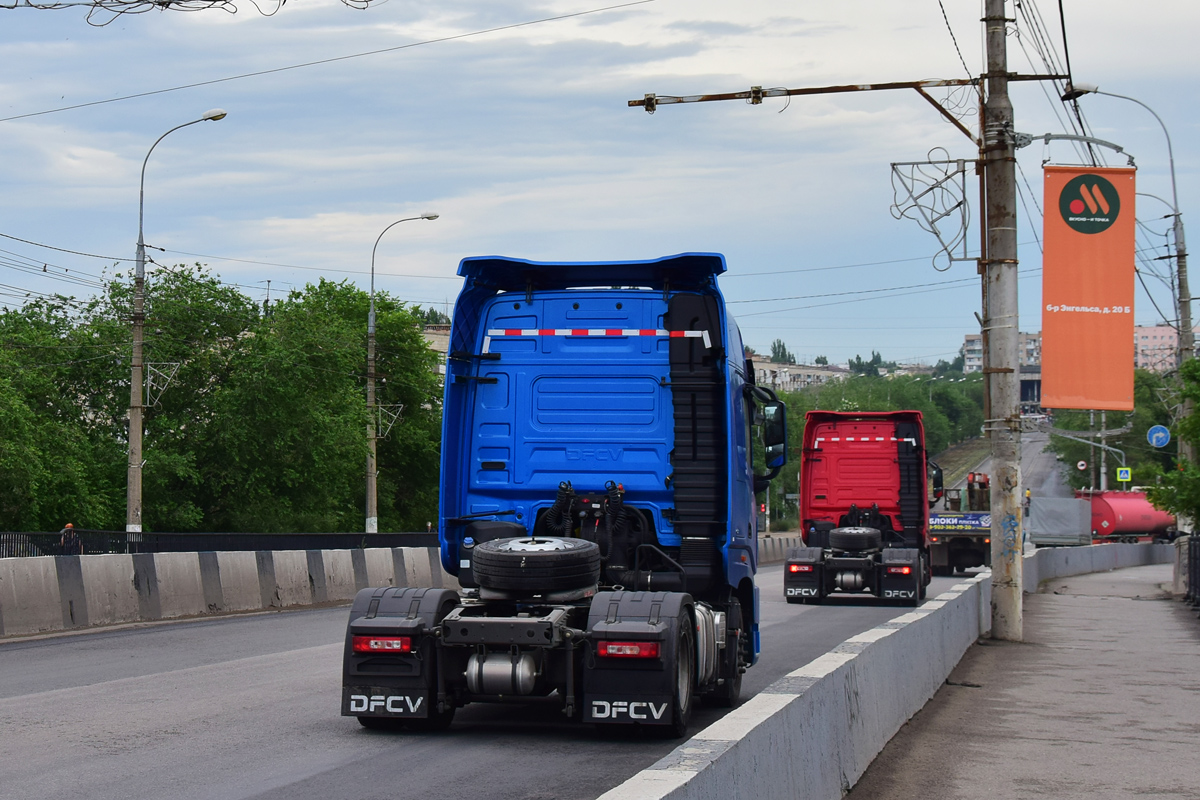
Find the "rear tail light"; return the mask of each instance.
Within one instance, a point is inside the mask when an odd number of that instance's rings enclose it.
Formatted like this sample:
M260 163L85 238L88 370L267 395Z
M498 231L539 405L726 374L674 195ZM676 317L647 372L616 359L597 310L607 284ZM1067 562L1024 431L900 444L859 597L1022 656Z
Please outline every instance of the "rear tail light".
M634 658L659 658L659 642L633 642L599 641L597 645L598 656L607 657Z
M811 565L789 564L788 569L790 573L813 572L813 566Z
M938 537L935 536L931 538L931 540L933 543L937 543L939 541Z
M887 574L904 575L910 575L913 569L909 566L891 566L887 568Z
M382 653L412 653L412 637L395 637L363 636L355 635L352 639L352 652L373 654Z

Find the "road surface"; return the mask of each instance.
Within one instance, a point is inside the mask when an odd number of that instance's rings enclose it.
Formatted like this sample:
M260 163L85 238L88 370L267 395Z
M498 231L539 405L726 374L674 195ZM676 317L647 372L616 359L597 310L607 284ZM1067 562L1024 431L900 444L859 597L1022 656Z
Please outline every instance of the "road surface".
M347 607L122 628L0 643L0 742L0 796L18 798L225 800L237 798L304 800L308 798L502 800L589 800L669 753L680 742L645 736L630 740L603 738L590 726L566 723L555 709L480 705L460 709L451 730L441 734L388 733L363 730L354 719L339 716L341 654ZM905 612L904 608L874 606L868 597L850 597L818 607L785 604L780 564L761 571L763 658L744 677L746 698L857 633ZM692 730L700 730L723 715L719 709L698 706ZM954 584L952 578L935 578L930 598Z

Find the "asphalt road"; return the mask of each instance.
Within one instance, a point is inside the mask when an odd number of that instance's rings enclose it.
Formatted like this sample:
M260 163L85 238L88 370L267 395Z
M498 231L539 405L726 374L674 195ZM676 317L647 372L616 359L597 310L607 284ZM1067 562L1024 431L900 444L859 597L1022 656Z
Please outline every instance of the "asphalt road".
M1031 490L1035 496L1048 497L1070 498L1074 496L1073 492L1064 480L1063 471L1066 467L1057 460L1053 451L1046 450L1050 435L1041 431L1021 434L1021 475L1023 486ZM989 456L974 471L993 475L992 461ZM953 486L945 488L963 488L966 482L965 478Z
M594 798L671 751L679 742L646 736L627 740L600 737L592 727L564 722L556 710L536 707L479 705L460 709L451 730L440 734L372 732L362 729L353 718L339 717L341 648L347 613L346 607L134 627L0 643L0 796L18 798L163 798L354 799L451 797L455 800L565 800ZM904 608L874 606L868 597L850 597L818 607L785 604L780 565L761 572L763 657L744 677L745 698L854 635L905 612ZM698 707L692 728L696 732L723 715L719 709ZM931 597L953 585L954 579L938 577L930 588Z

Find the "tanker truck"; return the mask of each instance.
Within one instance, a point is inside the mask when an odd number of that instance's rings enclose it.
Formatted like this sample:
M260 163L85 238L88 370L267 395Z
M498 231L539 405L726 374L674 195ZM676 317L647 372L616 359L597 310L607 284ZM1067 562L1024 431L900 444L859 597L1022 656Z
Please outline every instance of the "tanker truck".
M1091 507L1091 535L1094 543L1109 542L1170 541L1176 537L1176 520L1174 516L1151 505L1144 491L1106 491L1076 490L1075 498L1089 500Z
M727 266L718 254L689 253L647 261L591 263L542 263L502 257L467 258L458 266L465 283L454 308L444 390L438 534L442 567L462 588L364 588L353 601L344 642L342 712L368 728L444 728L469 703L544 703L558 707L566 717L611 729L650 728L674 737L684 736L698 698L730 707L738 702L743 672L758 660L759 645L755 498L786 462L786 409L769 389L754 385L754 371L716 281Z

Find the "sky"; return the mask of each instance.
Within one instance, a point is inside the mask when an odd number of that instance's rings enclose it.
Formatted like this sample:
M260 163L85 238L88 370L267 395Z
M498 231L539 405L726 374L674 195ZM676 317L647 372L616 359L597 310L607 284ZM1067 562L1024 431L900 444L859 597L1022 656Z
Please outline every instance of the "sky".
M933 363L956 356L966 334L979 331L980 289L974 261L948 262L935 237L909 219L895 219L892 163L975 157L974 145L912 90L661 106L653 116L626 104L647 94L674 95L966 77L983 71L982 3L957 0L739 0L654 0L615 7L612 0L388 0L358 11L335 0L292 0L268 17L244 1L235 15L218 9L124 14L101 28L87 24L85 9L0 9L0 304L14 307L45 292L90 297L104 276L129 272L137 238L139 173L151 145L165 132L219 107L229 116L176 130L155 147L146 168L144 231L151 257L159 264L201 263L257 301L327 278L369 287L372 246L391 222L431 211L440 217L397 224L378 242L375 287L416 305L445 309L459 290L458 261L477 254L574 261L645 259L686 251L723 252L730 270L720 281L748 345L765 354L777 337L804 364L822 355L835 364L878 351L886 361ZM1198 197L1194 31L1200 29L1200 4L1169 0L1135 6L1115 0L1062 0L1073 77L1144 102L1160 114L1172 137L1180 208L1186 220ZM1020 330L1040 331L1042 163L1081 163L1083 152L1068 142L1037 142L1019 151ZM1139 190L1171 200L1166 138L1152 115L1127 100L1090 94L1078 101L1092 136L1119 144L1136 157ZM1168 204L1138 197L1146 288L1136 287L1135 322L1152 325L1174 314L1167 276ZM1009 64L1012 72L1043 72L1034 18L1061 65L1065 52L1057 2L1040 0L1010 7ZM1071 132L1053 84L1026 81L1011 87L1018 132ZM968 258L978 254L977 187L968 173ZM974 98L958 93L966 125L975 126ZM1121 167L1125 158L1108 152L1105 163Z

